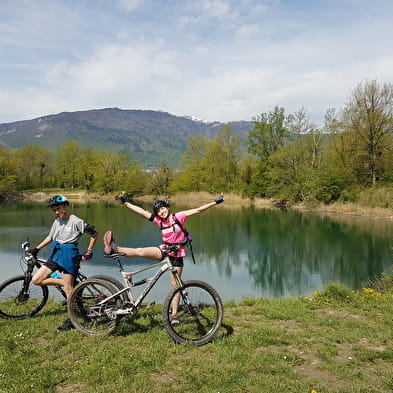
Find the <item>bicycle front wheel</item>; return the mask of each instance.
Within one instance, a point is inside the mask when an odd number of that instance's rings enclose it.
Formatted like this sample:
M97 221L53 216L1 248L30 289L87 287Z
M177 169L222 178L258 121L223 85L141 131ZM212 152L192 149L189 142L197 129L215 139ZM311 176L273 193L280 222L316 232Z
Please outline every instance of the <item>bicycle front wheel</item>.
M98 275L89 276L88 279L98 279L103 281L107 281L115 287L116 291L120 291L124 289L125 285L115 278L111 276L96 274ZM123 302L127 302L128 301L127 290L120 295L120 296Z
M190 343L194 345L199 346L209 343L214 337L221 325L223 316L223 309L222 302L218 294L212 286L202 281L193 280L184 282L183 286L172 290L165 299L163 307L163 324L171 338L178 343ZM178 324L171 323L171 309L174 302L179 302L178 310L177 314L178 318Z
M95 335L108 335L116 328L118 321L115 311L120 307L122 303L119 296L114 297L106 302L105 300L117 292L114 286L107 281L96 279L87 279L76 286L72 292L68 299L68 311L69 317L75 328L83 334L88 336Z
M7 319L24 319L32 316L38 313L45 305L48 299L48 288L45 286L39 286L35 285L30 282L25 289L25 278L24 274L19 276L16 276L7 280L0 285L0 317Z

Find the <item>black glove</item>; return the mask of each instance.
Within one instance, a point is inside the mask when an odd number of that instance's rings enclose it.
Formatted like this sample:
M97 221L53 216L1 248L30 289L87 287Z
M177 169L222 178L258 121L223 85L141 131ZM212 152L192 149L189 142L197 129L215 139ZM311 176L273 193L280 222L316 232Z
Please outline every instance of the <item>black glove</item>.
M90 250L86 250L84 254L82 256L82 260L86 261L87 260L91 260L93 256L93 252Z
M128 200L128 198L126 194L122 193L118 195L118 197L117 195L115 199L120 201L123 204L127 202Z
M37 257L39 250L38 248L31 248L33 249L29 249L28 251L34 258L38 258Z
M216 204L220 204L220 203L224 202L224 198L223 195L220 195L220 196L216 198L215 202Z

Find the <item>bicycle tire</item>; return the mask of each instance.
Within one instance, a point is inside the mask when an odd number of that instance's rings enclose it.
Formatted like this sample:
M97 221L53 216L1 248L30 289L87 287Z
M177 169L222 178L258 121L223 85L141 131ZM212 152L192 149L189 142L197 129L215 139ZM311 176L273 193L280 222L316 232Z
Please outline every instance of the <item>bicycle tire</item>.
M204 282L196 280L184 281L182 287L174 288L167 296L163 305L163 324L169 335L178 344L189 343L198 346L204 345L212 341L221 325L223 317L223 308L221 298L212 286ZM171 304L176 296L180 296L178 312L179 325L171 325Z
M78 331L87 336L109 335L116 327L119 319L115 316L112 317L108 316L108 311L117 309L122 303L120 296L117 296L107 303L99 305L101 301L117 292L116 288L110 283L104 280L94 279L89 278L78 284L73 290L68 299L68 315L74 326Z
M22 290L25 279L25 275L18 275L7 280L0 285L0 318L19 320L31 317L39 312L45 305L48 299L49 293L47 286L41 286L35 285L30 282L29 286L28 293L22 294Z

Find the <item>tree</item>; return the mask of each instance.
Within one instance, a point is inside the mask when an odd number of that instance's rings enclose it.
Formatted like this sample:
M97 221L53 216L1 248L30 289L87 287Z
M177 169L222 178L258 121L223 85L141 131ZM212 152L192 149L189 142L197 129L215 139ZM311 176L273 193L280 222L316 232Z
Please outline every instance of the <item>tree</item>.
M314 181L318 173L320 167L321 155L321 131L309 122L306 111L302 108L293 115L288 116L288 129L292 140L278 149L269 156L269 164L268 175L270 179L267 189L269 196L298 201L302 201L312 198L314 191Z
M17 178L15 168L15 162L14 158L15 154L15 151L6 149L1 143L0 145L0 200L5 197L16 192L17 188L16 180Z
M93 188L97 170L98 157L101 155L101 151L98 149L90 147L86 147L80 151L80 156L78 168L78 172L80 172L80 182L79 186L86 188L89 192Z
M248 146L248 151L263 160L267 160L271 154L284 144L284 140L288 135L288 131L286 124L287 119L285 115L285 110L276 106L273 111L267 113L263 113L252 121L254 121L254 129L250 132L246 141L246 145Z
M165 162L161 162L160 166L155 170L150 179L150 184L151 192L157 196L167 196L169 192L169 187L170 183L174 180L174 172Z
M69 140L62 146L58 148L57 155L56 165L57 173L57 182L60 187L68 188L72 189L83 185L83 174L81 170L82 166L82 150L78 142L74 140Z
M257 166L251 176L251 184L247 187L250 196L267 196L267 192L269 185L270 179L268 175L269 165L269 157L281 147L283 146L286 139L289 135L287 125L288 119L285 115L285 110L276 106L272 112L264 113L254 119L254 129L250 132L246 141L248 152L256 156L258 160Z
M232 135L232 127L228 124L219 129L213 140L205 136L195 136L190 138L187 150L183 156L181 161L184 169L181 175L171 184L170 189L171 192L182 190L189 191L227 192L235 188L238 175L238 168L241 138L239 135Z
M149 179L147 175L142 169L140 165L136 162L133 162L130 157L129 160L123 161L120 166L115 175L114 180L114 190L121 191L125 191L127 195L132 196L141 195L146 189Z
M36 144L28 144L16 152L16 156L18 161L18 182L20 187L28 189L33 188L41 188L45 185L49 184L51 175L50 166L52 158L52 153L48 150Z
M258 162L255 157L250 154L245 153L239 162L238 169L239 167L239 173L237 181L236 189L241 190L243 195L247 196L248 195L255 195L255 190L252 189L255 185L252 180L253 172L254 174L257 168Z
M355 153L357 157L357 171L360 181L374 186L379 181L384 180L385 173L387 169L384 164L388 161L388 156L392 155L391 144L391 140L393 133L393 86L390 82L379 85L376 80L372 81L358 84L352 94L350 101L344 109L341 120L344 133L349 134L350 140L354 143Z
M207 147L211 140L206 136L200 135L190 136L187 149L181 159L181 165L183 169L182 173L173 181L169 188L169 192L184 191L194 191L198 192L203 190L204 186L203 184L205 176L205 162L203 161Z
M231 191L234 187L238 174L239 150L241 139L239 135L234 136L230 125L228 124L219 129L215 138L206 146L206 150L202 162L202 166L204 169L203 179L204 189L211 192L226 192Z
M129 174L128 169L132 162L130 156L127 154L119 154L102 150L96 158L96 170L94 176L93 190L106 193L114 191L119 192L124 190L128 192L129 180Z

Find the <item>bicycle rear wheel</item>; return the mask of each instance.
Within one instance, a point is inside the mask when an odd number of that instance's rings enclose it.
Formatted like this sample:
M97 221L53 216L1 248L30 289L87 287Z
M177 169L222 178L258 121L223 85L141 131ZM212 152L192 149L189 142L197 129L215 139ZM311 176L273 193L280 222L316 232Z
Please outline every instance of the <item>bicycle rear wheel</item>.
M39 286L29 283L28 288L24 288L25 278L24 274L10 278L0 285L0 317L7 319L24 319L32 316L38 313L45 305L48 299L48 288L45 286Z
M171 338L178 343L190 343L194 345L199 346L209 343L214 337L221 325L223 316L223 309L222 302L218 294L213 287L202 281L193 280L184 282L183 286L172 290L165 299L163 307L163 324ZM171 324L171 312L172 302L178 300L179 300L178 314L179 324L175 325Z
M75 328L83 334L88 336L95 335L108 335L116 328L118 321L117 317L114 313L120 306L122 302L119 296L113 298L106 302L103 301L117 292L114 286L107 281L96 279L87 279L76 286L69 297L68 302L68 314Z

